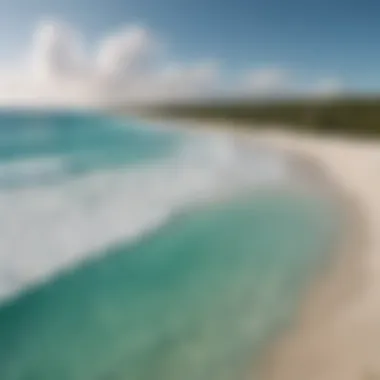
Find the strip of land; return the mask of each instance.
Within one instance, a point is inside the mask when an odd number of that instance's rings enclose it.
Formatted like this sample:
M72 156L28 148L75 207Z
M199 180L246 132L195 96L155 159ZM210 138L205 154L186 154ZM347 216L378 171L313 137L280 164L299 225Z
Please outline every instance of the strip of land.
M274 124L280 124L282 130L334 135L367 136L380 136L380 96L358 96L286 99L258 100L254 101L245 99L235 100L228 99L216 102L205 101L201 103L179 103L146 105L139 107L134 107L131 111L147 116L199 120L210 122L218 121L229 122L231 127L244 125L248 129L263 130ZM115 112L125 113L125 107L118 107Z

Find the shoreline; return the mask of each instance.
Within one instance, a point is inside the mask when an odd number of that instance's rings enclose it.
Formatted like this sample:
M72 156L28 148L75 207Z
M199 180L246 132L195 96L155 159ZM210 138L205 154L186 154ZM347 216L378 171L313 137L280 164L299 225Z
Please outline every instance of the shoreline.
M378 157L378 170L380 174L380 146L366 142L351 139L311 136L273 130L261 131L250 130L228 122L210 123L194 120L162 120L158 123L171 124L200 131L221 131L241 136L254 143L261 143L269 148L278 149L289 153L295 161L311 169L311 177L318 176L318 180L325 181L332 198L336 200L343 223L337 243L328 253L327 263L311 279L292 322L269 343L264 351L257 371L251 372L247 379L274 380L365 380L380 378L380 363L378 359L378 342L380 342L380 312L380 281L375 276L380 274L380 260L376 258L376 251L380 246L380 237L376 237L376 225L380 226L380 201L378 206L375 200L380 192L380 177L376 188L376 182L376 150L379 149ZM371 273L372 261L377 264L377 272ZM371 275L374 283L370 282Z
M349 356L343 339L335 335L336 326L344 316L345 311L357 302L365 285L364 257L360 253L368 248L368 223L359 200L345 189L342 188L342 184L331 176L322 163L327 159L321 159L318 153L300 152L289 149L290 154L296 154L299 159L318 172L325 180L333 200L338 205L340 217L343 224L340 228L341 235L335 245L327 252L328 258L321 268L315 273L309 284L294 318L289 326L270 342L263 353L259 369L254 378L269 380L332 380L367 379L366 375L371 375L371 370L366 371L361 375L346 370L346 362Z

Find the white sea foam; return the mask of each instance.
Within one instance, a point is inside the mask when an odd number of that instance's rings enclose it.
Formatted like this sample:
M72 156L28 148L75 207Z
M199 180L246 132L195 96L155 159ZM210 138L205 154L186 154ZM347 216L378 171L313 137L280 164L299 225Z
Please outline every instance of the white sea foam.
M122 241L128 241L162 224L174 213L189 203L211 198L242 186L253 186L264 181L283 181L287 176L287 166L282 157L271 152L255 151L248 147L236 146L239 142L223 136L195 138L173 157L154 163L101 171L74 178L69 176L62 169L62 181L28 186L0 189L0 297L4 298L35 282L42 281L61 269L104 251L110 246ZM0 168L0 175L27 172L33 177L50 170L60 170L65 167L63 162L54 159L22 163Z
M15 186L35 184L43 181L61 178L65 174L67 167L65 160L61 158L56 158L51 157L47 158L21 159L0 163L0 186Z

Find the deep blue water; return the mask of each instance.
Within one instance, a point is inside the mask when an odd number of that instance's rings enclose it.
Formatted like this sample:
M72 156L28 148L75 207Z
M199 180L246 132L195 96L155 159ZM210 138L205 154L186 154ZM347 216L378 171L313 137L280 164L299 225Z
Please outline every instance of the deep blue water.
M216 138L148 128L135 122L88 114L8 114L0 115L1 166L0 199L0 292L3 300L0 304L0 380L7 380L109 380L239 380L255 370L265 346L293 317L302 294L322 262L335 237L336 219L329 201L316 196L281 190L281 182L287 174L281 157L268 157L252 153L249 158L228 136ZM268 179L276 191L254 190Z

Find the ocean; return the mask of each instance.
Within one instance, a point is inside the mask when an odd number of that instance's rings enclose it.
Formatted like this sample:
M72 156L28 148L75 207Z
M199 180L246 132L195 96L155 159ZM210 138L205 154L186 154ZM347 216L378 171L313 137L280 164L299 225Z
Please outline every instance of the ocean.
M132 119L80 112L3 112L0 119L0 380L246 380L259 364L266 347L292 320L314 274L321 268L336 238L338 225L333 203L316 192L291 190L289 184L297 179L284 154L249 145L227 133L202 133L145 124Z

